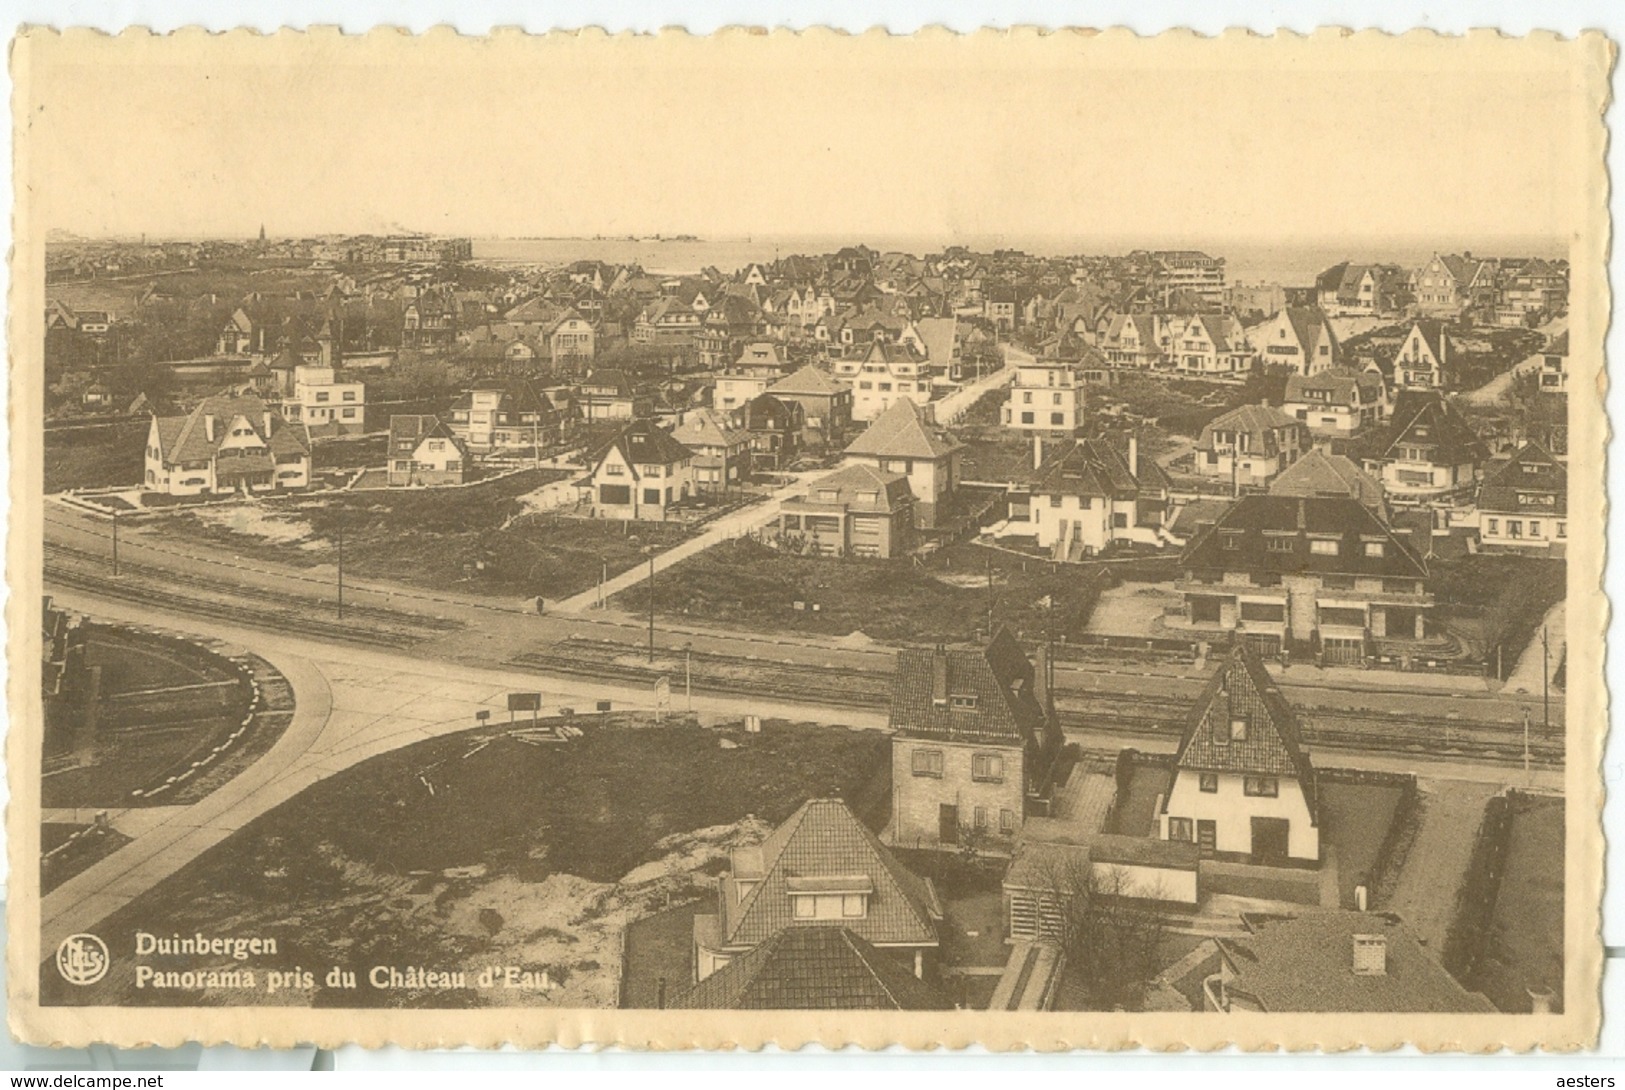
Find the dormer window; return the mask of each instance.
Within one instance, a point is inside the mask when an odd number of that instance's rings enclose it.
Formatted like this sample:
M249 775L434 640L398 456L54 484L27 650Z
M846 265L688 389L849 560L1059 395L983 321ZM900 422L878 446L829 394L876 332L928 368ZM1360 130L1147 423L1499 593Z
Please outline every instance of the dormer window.
M866 917L869 900L873 892L873 881L868 875L844 875L840 876L790 877L785 881L792 904L793 918L801 921L855 919Z
M962 694L951 696L950 703L953 708L957 710L974 710L978 705L978 697L974 694Z

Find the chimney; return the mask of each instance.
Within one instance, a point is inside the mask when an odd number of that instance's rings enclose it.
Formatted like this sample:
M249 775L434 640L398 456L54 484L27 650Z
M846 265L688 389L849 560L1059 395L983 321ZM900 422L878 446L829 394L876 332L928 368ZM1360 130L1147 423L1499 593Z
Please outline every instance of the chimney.
M948 661L945 646L940 644L933 650L932 663L932 700L934 705L945 705L948 700Z
M1043 451L1043 442L1040 434L1035 433L1033 437L1033 468L1036 470L1042 466L1044 456Z
M1386 976L1386 936L1379 934L1354 934L1352 938L1352 973L1357 976Z
M1138 478L1138 449L1137 436L1130 434L1128 441L1128 466L1131 476Z
M215 440L215 418L213 414L205 414L204 418L205 428L205 439L212 444Z

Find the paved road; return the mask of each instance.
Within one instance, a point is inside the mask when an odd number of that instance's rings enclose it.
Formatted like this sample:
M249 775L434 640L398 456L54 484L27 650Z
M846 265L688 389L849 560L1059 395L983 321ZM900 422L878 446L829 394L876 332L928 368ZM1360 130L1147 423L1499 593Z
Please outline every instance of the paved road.
M654 556L653 570L657 574L721 542L742 537L773 522L778 517L784 500L805 493L805 481L818 473L796 474L793 483L777 490L764 500L716 519L700 533ZM551 607L555 612L576 613L599 607L615 595L644 581L650 576L650 564L638 564L604 584L558 602Z
M954 422L984 394L989 391L1008 384L1012 379L1015 371L1007 366L966 386L935 403L935 418L938 423L945 426Z
M481 669L352 647L272 635L245 627L184 617L155 619L150 609L113 603L92 596L52 590L62 606L115 622L158 624L173 631L218 639L253 649L285 675L293 686L296 703L293 721L272 749L238 776L193 806L164 808L160 819L129 823L133 841L47 894L42 905L43 950L50 951L68 935L89 929L257 817L315 783L365 759L419 741L474 727L474 711L486 709L501 723L509 691L543 691L545 707L594 707L597 700L611 700L616 709L655 709L652 690L539 676L518 670ZM885 727L885 713L761 699L695 695L692 708L704 720L738 719L748 714L871 728ZM684 697L673 694L679 710Z
M346 602L459 621L468 627L428 637L410 650L415 657L484 668L574 636L643 646L647 638L647 619L610 610L536 615L528 603L449 591L430 591L346 577ZM1415 715L1519 723L1525 711L1540 719L1540 692L1491 691L1472 679L1302 666L1274 670L1289 698L1302 709L1367 710L1398 716ZM274 592L278 599L331 615L334 572L240 558L202 543L183 545L131 526L121 536L121 556L126 564L150 567L153 575L186 586L199 573L255 590ZM709 626L702 621L656 619L656 647L677 652L687 645L699 652L884 672L891 670L895 648L814 636L752 633ZM1208 671L1172 662L1137 663L1125 660L1057 664L1059 687L1085 696L1177 699L1196 695ZM108 523L77 511L47 504L46 537L101 555L108 550ZM220 614L252 616L256 606L224 604ZM1561 700L1551 709L1554 726L1565 722Z
M1415 935L1437 951L1442 951L1456 912L1457 895L1463 882L1488 801L1500 790L1496 784L1455 784L1442 792L1430 778L1420 779L1421 808L1419 829L1403 862L1393 894L1386 905L1377 906L1400 914L1407 922Z

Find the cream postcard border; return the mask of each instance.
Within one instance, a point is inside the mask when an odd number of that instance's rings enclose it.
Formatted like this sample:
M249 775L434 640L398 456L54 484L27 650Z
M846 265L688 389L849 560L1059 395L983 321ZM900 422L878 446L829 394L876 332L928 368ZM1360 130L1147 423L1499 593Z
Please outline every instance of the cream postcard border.
M210 33L194 28L167 35L25 28L12 43L15 234L10 301L12 510L8 556L10 837L9 975L10 1030L29 1044L177 1045L190 1041L286 1047L298 1044L383 1046L624 1046L649 1049L843 1046L953 1049L979 1043L991 1050L1122 1049L1388 1049L1409 1043L1427 1050L1577 1049L1595 1043L1600 1027L1603 753L1607 721L1604 651L1608 606L1601 587L1605 549L1604 467L1607 436L1602 348L1609 317L1606 131L1603 123L1615 46L1596 31L1568 40L1543 31L1518 40L1487 29L1456 38L1419 30L1401 36L1327 29L1306 36L1233 31L1210 39L1182 30L1144 39L1127 30L985 31L964 36L933 28L908 36L731 29L703 38L680 32L611 36L595 30L532 36L506 30L478 40L441 27L417 37L389 28L349 37L334 30ZM150 1009L42 1007L38 1003L41 707L37 679L42 558L43 281L45 232L33 195L49 185L31 152L35 127L51 124L32 99L37 74L52 64L145 65L260 61L283 50L310 62L342 52L347 62L422 63L424 55L477 81L482 62L500 55L542 65L565 50L592 54L594 62L815 65L829 56L873 58L876 63L964 66L968 80L1034 65L1081 64L1178 72L1182 65L1244 70L1252 65L1315 65L1317 58L1363 51L1375 70L1400 64L1448 70L1483 66L1515 75L1525 65L1568 72L1573 96L1571 343L1571 534L1567 620L1570 630L1566 831L1565 1012L1560 1015L1017 1013L962 1011L924 1014L518 1009L376 1011L255 1007Z

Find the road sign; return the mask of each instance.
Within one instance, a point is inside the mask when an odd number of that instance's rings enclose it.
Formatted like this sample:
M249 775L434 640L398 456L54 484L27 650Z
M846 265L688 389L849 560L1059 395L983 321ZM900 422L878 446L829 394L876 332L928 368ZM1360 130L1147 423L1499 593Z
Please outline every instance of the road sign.
M541 706L541 694L533 692L518 692L507 695L508 708L509 712L524 711L538 711Z

